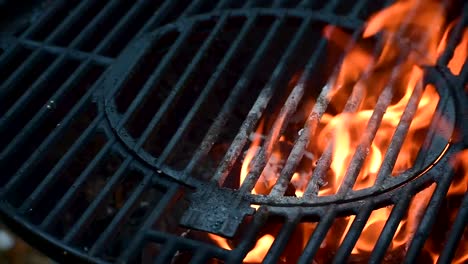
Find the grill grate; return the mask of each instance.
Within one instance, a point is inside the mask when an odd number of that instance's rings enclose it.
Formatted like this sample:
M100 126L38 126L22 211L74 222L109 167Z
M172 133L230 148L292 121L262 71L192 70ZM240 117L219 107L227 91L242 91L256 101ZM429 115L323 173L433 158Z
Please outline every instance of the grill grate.
M455 174L448 166L449 158L467 146L466 128L462 127L465 142L448 141L457 126L462 126L467 99L462 90L468 79L467 61L457 77L446 68L467 24L468 16L463 15L454 28L445 51L438 59L437 66L425 69L425 84L434 84L440 97L436 112L440 114L433 119L413 168L396 177L390 175L424 88L416 88L396 130L374 187L354 191L353 186L385 111L395 95L390 85L381 93L365 134L337 195L318 196L320 178L331 164L331 146L322 156L308 184L304 197L291 196L288 192L291 179L328 104L327 94L332 87L324 85L336 69L325 66L326 49L337 49L321 35L325 25L332 24L352 33L351 46L362 33L360 29L369 15L394 2L361 0L351 4L345 0L321 1L217 1L88 1L57 1L27 27L12 34L2 35L0 55L0 162L1 210L5 220L34 245L60 260L73 258L94 262L132 261L166 263L170 261L201 263L221 261L232 263L241 262L269 223L280 223L273 243L264 259L264 263L277 263L289 242L297 238L297 226L304 222L317 224L297 258L300 263L309 263L319 252L323 241L342 217L353 216L354 220L332 260L336 263L347 261L370 215L380 207L394 206L369 259L370 263L383 260L401 221L420 191L434 190L432 196L406 253L406 262L421 260L421 254ZM268 149L278 144L281 135L290 129L286 121L306 105L306 98L318 98L301 121L304 128L289 151L289 156L272 191L267 195L250 194L270 158ZM240 188L231 175L237 175L242 153L261 119L269 112L273 113L269 133L251 165L252 169ZM439 263L450 262L468 222L466 193L440 256ZM226 250L212 244L206 237L207 232L224 235L237 242L235 249ZM354 112L363 92L355 88L343 112ZM334 64L339 65L343 58L338 55ZM262 205L255 212L251 204ZM461 14L468 14L466 3ZM274 109L274 105L282 105L281 110Z

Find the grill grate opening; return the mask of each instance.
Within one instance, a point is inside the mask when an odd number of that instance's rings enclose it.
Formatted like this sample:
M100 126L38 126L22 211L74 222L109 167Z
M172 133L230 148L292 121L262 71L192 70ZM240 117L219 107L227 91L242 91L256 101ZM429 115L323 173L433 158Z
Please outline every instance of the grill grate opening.
M152 117L163 108L168 113L161 117L161 123L169 126L166 130L159 126L154 128L151 135L158 138L158 145L165 141L170 134L172 134L179 124L184 113L186 113L199 93L200 87L205 80L197 76L189 75L187 81L183 82L177 81L184 73L184 68L188 65L198 49L202 44L210 30L214 24L213 20L208 22L202 23L195 27L194 31L188 39L188 43L180 54L176 56L167 69L159 84L155 86L153 93L158 93L156 102L147 100L143 106L133 114L126 126L130 133L137 139L146 128L145 124L148 124ZM172 95L173 91L178 91L170 106L164 108L164 100ZM203 58L201 62L197 67L202 67L204 61ZM157 136L159 130L163 131L161 135ZM150 99L156 97L155 95L150 95ZM138 122L139 126L135 126L135 122ZM213 53L217 50L211 50ZM165 121L172 120L169 122Z
M98 22L98 30L93 30L90 34L86 36L86 40L82 41L78 48L81 50L89 52L93 51L109 33L121 19L121 18L125 16L127 12L131 9L134 2L130 0L123 1L118 1L116 4L111 6L114 7L109 10L104 11L104 8L100 13L105 13L105 17ZM118 40L124 42L123 38Z
M79 62L74 60L61 60L63 63L54 62L53 70L48 70L35 81L31 81L32 85L24 94L18 94L19 97L9 110L7 111L3 118L9 121L14 119L14 122L9 122L8 130L2 131L1 136L0 144L6 144L12 140L32 117L43 107L45 107L50 110L56 107L57 103L53 100L48 100L51 96L68 78L79 66Z
M39 144L55 130L61 127L65 127L72 120L66 116L68 107L72 106L76 107L84 103L78 103L78 99L82 102L87 99L82 97L103 71L102 67L93 65L82 73L77 75L81 79L75 82L73 78L69 79L66 85L59 89L60 95L50 98L54 101L53 108L47 108L45 105L26 125L27 129L23 130L18 134L12 136L16 137L10 142L4 142L5 149L2 149L3 155L10 152L12 156L7 156L6 160L0 164L4 169L5 177L2 177L0 181L3 186L6 179L16 170L19 165L27 159L29 154L35 152L37 148L40 148ZM92 118L96 115L95 109L91 107L89 110L85 111L82 117L77 119L77 123L70 127L77 131L72 133L77 137L82 130L87 125L88 115ZM71 142L66 140L74 138L66 137L62 139L71 144ZM27 168L32 165L28 162L24 167ZM15 151L20 147L23 151ZM82 126L76 126L80 121ZM31 156L36 157L40 153ZM82 109L89 105L85 104ZM6 136L1 138L6 139Z
M237 20L228 20L221 30L223 33L222 37L217 37L207 49L204 57L197 61L192 60L191 64L196 66L196 70L190 72L187 78L182 82L172 82L169 89L178 90L181 85L180 97L172 101L173 107L169 109L163 118L160 125L153 129L152 134L145 144L150 149L152 154L156 156L160 155L175 133L179 133L184 132L180 135L183 140L189 139L192 142L199 142L204 135L203 128L200 124L208 124L216 117L209 114L209 109L220 109L223 102L229 94L229 87L224 80L217 80L213 83L214 79L210 78L210 72L214 72L220 67L217 67L224 54L235 37L239 32L234 25L242 25L246 20L241 19ZM188 112L193 111L193 107L199 107L199 110L194 113L192 120L184 131L178 132L178 129L185 120ZM176 162L188 159L178 157ZM223 72L229 72L229 69L222 69ZM166 122L163 120L171 120L171 122ZM207 89L211 90L208 94ZM172 152L169 157L171 160ZM197 123L197 127L193 126ZM214 27L214 24L209 26Z
M113 41L109 42L105 47L104 45L100 54L111 57L116 57L127 45L130 41L142 28L147 26L147 23L151 22L152 15L156 14L161 11L160 6L163 2L161 1L146 1L139 5L137 10L133 13L127 13L125 17L128 20L121 20L121 22L124 21L120 30L116 32L113 38Z
M0 82L2 83L8 79L8 78L30 55L32 52L32 50L26 48L21 46L17 46L19 47L16 47L11 58L5 58L2 62L2 67L0 67Z
M326 3L325 1L311 0L302 0L300 4L300 6L306 8L316 10L322 9L325 5Z
M141 184L144 175L140 172L133 169L129 169L124 174L123 179L118 187L113 189L98 208L94 211L90 217L92 221L87 221L87 226L81 226L81 230L86 227L87 232L80 232L73 238L72 243L79 248L85 248L89 251L98 239L105 231L119 212L125 205L131 196L137 191L137 187ZM60 233L56 233L58 237L61 237L70 230L64 225ZM78 219L71 219L71 221L75 221Z
M26 90L29 87L45 72L48 71L49 66L54 62L57 57L57 55L42 51L40 51L38 55L30 57L25 64L24 64L14 72L7 81L3 83L2 87L2 95L0 98L0 115L4 116L7 111L18 99Z
M135 203L133 211L128 213L129 215L124 226L119 226L112 232L115 234L107 238L107 242L105 242L105 248L102 252L106 259L113 261L115 261L120 254L131 245L132 239L141 227L145 219L147 219L152 212L157 206L161 200L161 199L167 191L163 186L153 186L147 189L141 194L141 198ZM109 238L113 242L109 243Z
M18 151L8 157L8 159L4 160L0 164L2 171L2 185L5 184L5 181L9 180L9 186L18 184L22 184L29 181L22 178L27 177L31 177L34 179L41 180L31 174L33 168L45 172L49 171L58 162L71 146L85 131L97 115L97 109L91 105L87 105L86 109L82 115L74 120L67 131L63 134L60 142L52 146L47 146L47 149L38 149L34 155L40 155L41 159L35 158L34 162L23 163L24 159L31 153L31 148L24 151ZM11 199L11 203L18 205L19 201L15 199ZM17 169L22 163L24 168ZM15 192L12 192L13 197Z
M32 208L26 209L27 215L31 218L33 223L37 224L47 215L68 189L72 187L75 180L86 167L87 165L105 144L107 138L103 135L98 133L99 134L94 135L84 144L82 148L77 151L71 160L64 157L60 162L59 172L55 172L58 166L54 167L53 171L42 171L39 169L34 172L34 177L28 179L28 184L23 185L24 189L14 196L14 201L23 201L33 193L42 190L43 196L35 197L36 205ZM45 182L49 182L44 187L40 186ZM60 166L63 162L68 164ZM54 176L60 173L60 177ZM46 191L40 188L46 189Z
M75 20L66 30L61 32L61 33L58 37L54 38L53 43L59 46L68 46L72 40L76 38L81 32L89 22L92 19L103 9L106 3L105 1L88 1L87 7L84 12L80 12L80 18Z
M207 86L212 86L214 91L208 94L211 100L215 96L221 96L213 101L205 100L206 103L200 107L211 110L214 106L220 108L223 101L231 92L230 87L234 87L236 83L248 62L248 60L252 58L255 51L255 47L260 44L261 37L265 35L268 28L268 24L263 27L263 24L272 21L268 18L258 20L259 25L254 30L250 30L246 37L248 45L243 44L234 56L223 69L218 69L220 74L216 79L212 79L212 83L207 84ZM207 115L208 112L199 111L200 117L193 118L197 123L197 129L187 132L187 137L192 139L191 144L193 145L185 144L179 145L177 150L174 150L173 153L182 154L183 156L171 161L177 163L177 167L183 168L191 157L188 156L197 145L210 123L206 123L199 119L201 118L208 121L214 120L215 116ZM145 148L152 154L157 155L163 150L164 145L159 143L160 138L153 133L148 139L145 144ZM224 49L227 47L221 41L220 47ZM166 133L166 138L172 135L164 130L160 130ZM236 20L231 23L238 23L240 20ZM177 81L180 75L175 75ZM198 136L198 138L192 138L193 136Z
M151 72L157 64L163 59L165 54L170 46L174 43L179 35L179 33L175 31L171 31L166 33L163 37L156 42L155 47L152 47L148 54L143 55L143 61L138 64L137 69L138 74L133 74L125 83L119 93L116 97L116 103L117 111L123 114L130 105L137 95L138 92L143 86L152 72ZM165 90L161 89L161 93ZM164 94L161 99L164 98ZM156 98L150 98L154 100ZM155 89L155 87L151 89Z
M33 30L30 34L27 29L28 35L27 33L28 37L34 40L41 41L45 40L64 20L77 5L80 1L75 0L71 0L59 4L55 6L54 10L49 14L43 17L39 24L35 27L33 27Z

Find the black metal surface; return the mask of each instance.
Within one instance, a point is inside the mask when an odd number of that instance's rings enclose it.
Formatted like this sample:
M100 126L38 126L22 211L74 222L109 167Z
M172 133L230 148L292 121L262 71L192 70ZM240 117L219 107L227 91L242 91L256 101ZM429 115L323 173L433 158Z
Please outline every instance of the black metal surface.
M287 195L288 184L327 105L327 87L315 94L318 99L292 149L278 181L269 195L250 194L269 158L268 148L276 144L287 127L287 122L308 95L331 75L322 69L326 50L331 45L322 35L323 26L330 24L348 30L357 39L364 21L372 13L388 5L392 1L328 1L218 1L90 1L56 1L45 9L45 14L17 32L2 34L0 56L0 207L3 220L35 246L59 260L78 259L89 262L181 262L206 263L215 259L229 263L240 263L258 238L262 228L278 216L285 219L264 261L277 264L300 222L318 222L299 258L299 263L311 263L334 220L345 215L356 216L333 260L338 263L346 262L372 211L390 205L395 206L368 260L374 263L382 261L400 222L416 194L432 183L437 186L406 254L406 262L417 261L454 175L448 164L451 157L466 147L467 137L464 131L461 139L448 140L457 130L466 131L466 95L463 90L468 78L467 62L458 76L454 76L446 67L467 23L467 5L463 5L462 15L436 67L425 68L425 84L434 84L440 97L437 112L415 166L396 177L391 177L391 172L423 89L414 92L397 129L375 185L368 189L352 190L354 182L379 123L393 96L391 86L381 94L370 125L338 194L329 196L317 196L320 170L313 174L304 198ZM276 102L282 105L260 151L251 163L252 169L241 187L231 187L227 178L241 161L241 155L260 120ZM451 259L466 223L466 206L462 205L439 261L443 264ZM233 250L221 249L206 238L206 231L241 240ZM357 89L345 111L355 112L353 100L359 100L360 95ZM286 91L289 80L299 72L298 84ZM327 169L329 161L325 154L317 168ZM249 204L261 204L255 213ZM213 148L225 144L221 151Z

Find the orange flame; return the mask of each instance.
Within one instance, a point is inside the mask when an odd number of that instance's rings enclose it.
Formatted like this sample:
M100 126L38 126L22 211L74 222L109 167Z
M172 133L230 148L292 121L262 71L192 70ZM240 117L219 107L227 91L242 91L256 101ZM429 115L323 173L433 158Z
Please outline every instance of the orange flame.
M366 152L367 156L358 173L353 189L362 189L372 187L375 183L393 136L410 101L418 98L417 108L410 111L414 115L390 175L397 177L401 172L411 168L423 143L424 134L431 122L440 97L433 85L424 86L422 81L423 73L422 66L435 64L437 59L444 51L451 32L456 22L445 25L445 5L440 1L407 0L400 1L376 14L369 19L362 36L367 41L381 31L383 42L377 45L380 51L377 56L359 43L348 51L341 64L339 71L329 79L328 85L332 85L331 91L327 96L333 109L346 109L337 115L332 109L323 114L316 134L311 135L314 147L314 155L318 157L331 150L331 160L330 169L325 177L326 183L318 191L319 196L336 194L346 175L349 165L361 142L379 99L380 94L391 89L392 100L387 106L379 127ZM400 222L389 250L394 250L408 245L436 186L434 184L417 195L412 201L409 215ZM368 254L372 251L383 228L394 207L385 207L372 212L353 250L352 255ZM251 193L267 195L275 184L287 155L274 145L265 146L271 157ZM250 163L261 146L264 123L262 119L253 137L242 164L240 176L241 185L250 171ZM454 74L459 74L466 59L468 51L468 28L463 32L463 38L456 48L453 57L447 65ZM260 263L275 239L273 235L262 235L243 261ZM303 196L312 172L297 170L292 176L290 182L294 190L290 195ZM331 41L343 48L350 37L345 33L334 26L326 26L323 33ZM344 227L341 234L325 238L324 245L341 243L355 218L351 215L340 222ZM449 194L462 193L468 191L466 178L464 183L451 187ZM225 239L214 235L209 236L224 249L232 249ZM278 127L273 126L273 131L265 131L265 134L279 134ZM348 97L355 98L354 102L347 105ZM310 225L302 224L300 228L310 229ZM305 246L308 239L303 239L301 247ZM468 152L464 152L464 159L468 161ZM459 259L466 261L468 253ZM468 248L468 243L464 243L463 247ZM284 134L279 141L285 140ZM279 120L280 124L288 120Z

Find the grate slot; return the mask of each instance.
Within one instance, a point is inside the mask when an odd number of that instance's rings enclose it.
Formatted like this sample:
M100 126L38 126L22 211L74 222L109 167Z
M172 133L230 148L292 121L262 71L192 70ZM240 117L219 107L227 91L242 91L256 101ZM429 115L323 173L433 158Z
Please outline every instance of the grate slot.
M274 22L262 43L237 83L236 83L222 109L207 132L205 137L189 162L185 170L187 173L191 172L201 159L208 153L212 146L211 142L215 142L221 130L228 118L229 113L231 112L239 98L240 95L252 80L256 68L266 54L271 43L285 20L283 17Z
M368 206L364 207L359 208L359 212L353 222L340 246L333 259L333 263L345 263L352 251L362 231L366 224L373 209L371 206L367 205Z
M156 258L154 263L158 264L162 264L171 263L171 261L177 250L177 246L178 246L177 240L173 239L169 239L168 241L167 239L160 251L162 253Z
M24 162L20 169L18 169L14 176L13 175L5 186L5 189L11 190L16 188L12 188L21 182L25 175L27 175L34 166L41 160L42 154L48 150L52 143L56 140L58 136L62 136L66 132L71 132L64 130L71 124L76 124L77 126L73 132L74 134L79 133L80 128L79 123L72 123L77 112L85 111L83 108L87 106L86 112L91 118L95 118L95 109L87 105L89 97L84 96L81 100L70 112L63 120L60 126L50 133L47 137L41 144L41 145L34 150L33 153L26 162ZM7 157L11 158L16 155L10 155L11 150L9 151L4 151L1 155L0 153L0 158L4 159ZM20 160L15 159L13 163L9 165L10 170L14 168L20 164L14 164ZM85 124L85 120L77 119L76 122L80 121L83 122L81 125ZM21 152L23 155L28 153ZM84 117L88 117L86 113ZM1 164L3 168L4 164Z
M77 237L80 234L88 227L96 214L98 209L102 208L104 204L111 194L118 188L118 184L122 182L125 175L124 173L127 169L133 160L133 159L128 157L112 175L98 195L83 213L81 216L70 229L64 237L64 241L67 243L73 242ZM51 224L53 224L53 218L44 225L44 229L49 229Z
M307 244L303 251L303 252L298 261L298 263L302 264L311 263L315 255L319 249L323 240L324 240L328 232L334 221L336 215L335 214L336 206L332 205L329 210L324 217L320 219L317 226L312 235L311 235Z
M48 215L48 217L57 218L57 215L62 213L64 209L68 204L72 202L72 198L80 191L84 182L102 161L105 155L108 155L110 149L115 142L111 140L105 144L88 164L86 167L79 175L71 186L65 193L61 199L57 201L57 202L51 211ZM37 203L42 200L47 193L46 192L50 185L52 185L54 180L46 177L49 181L44 180L29 196L23 203L20 208L20 212L26 212L30 208L36 207ZM65 158L67 154L63 157Z
M133 18L121 21L126 21L119 25L119 31L112 34L103 41L103 46L98 46L97 51L101 54L113 57L117 56L120 52L130 41L134 37L148 31L150 27L154 28L158 25L160 25L162 21L170 12L179 1L166 0L161 6L146 6L139 10L141 10L137 15L136 10L133 14L129 12L125 18ZM145 1L154 4L158 3L158 1Z
M230 257L230 263L241 263L250 250L254 247L258 237L257 237L263 226L264 227L268 220L268 213L266 207L260 207L255 214L252 221L249 225L249 229L245 231L240 243L236 247L235 251L231 251L234 253Z
M165 210L164 210L174 198L178 194L179 188L177 185L173 185L164 195L160 200L158 204L152 210L151 214L147 217L145 221L141 226L138 231L133 238L129 245L130 245L126 250L122 252L119 258L124 261L131 262L131 260L137 252L141 245L148 230L150 230L154 224L162 215Z
M274 241L269 250L262 263L278 263L281 255L290 241L290 237L291 238L300 220L300 215L298 214L293 215L289 214L278 235L276 236Z
M130 224L132 214L137 210L139 203L142 199L144 192L139 194L135 201L131 202L130 208L126 205L133 196L144 183L144 174L134 168L129 168L125 170L125 175L119 186L112 190L109 196L105 198L105 203L96 211L92 214L87 226L72 242L73 245L79 248L86 248L87 253L97 240L101 234L105 231L118 215L123 213L122 210L127 210L124 216L125 219L120 222L121 225ZM49 223L49 229L54 230L56 225L53 221ZM70 230L68 227L63 233L64 237ZM107 256L101 254L100 257L109 257ZM114 236L113 241L118 239ZM110 243L108 243L109 247L110 249ZM117 235L116 233L112 235Z
M196 1L192 1L180 15L180 17L185 17L193 15L197 13L202 7L204 3L204 0L194 0Z
M453 174L447 173L444 177L440 177L440 181L439 181L423 216L417 230L414 235L410 245L409 246L404 262L409 263L416 261L416 260L424 245L424 244L428 237L431 229L437 218L437 214L450 186L451 182L453 178Z
M80 1L75 0L70 1L56 1L57 4L52 6L49 12L47 12L42 16L40 20L32 24L26 31L22 33L22 38L28 38L39 41L45 40L47 36L52 33L58 24L65 19L66 16L69 15L70 10L73 10Z
M108 1L85 1L89 3L85 9L80 12L79 19L75 19L71 24L67 26L67 29L63 31L55 38L50 42L59 46L68 46L72 40L76 37L80 35L82 36L87 35L88 31L84 29L93 23L88 23L89 21L96 20L100 19L102 15L106 12L106 9L113 6L116 2L115 0L110 2ZM86 33L81 35L81 32Z
M181 34L171 32L167 39L162 38L161 41L163 45L166 41L171 42L175 41L170 49L159 63L151 57L157 57L155 56L149 55L150 62L147 61L148 54L144 56L145 61L143 63L142 68L144 72L139 71L143 74L134 75L126 82L125 87L121 88L119 95L116 100L119 112L125 111L118 125L120 129L144 102L144 101L152 89L155 89L156 85L168 69L173 58L178 56L183 46L192 32L191 28ZM133 100L119 107L121 100L127 100L130 96ZM140 90L134 89L134 87L142 87ZM149 71L157 65L153 72ZM157 51L152 51L151 54ZM174 36L171 34L177 34Z
M95 47L95 53L100 54L116 55L124 47L126 43L122 43L124 39L128 38L131 30L142 21L149 16L150 11L153 10L154 7L150 5L158 1L152 1L140 0L132 5L130 9L123 17L119 18L117 23L115 25L100 43ZM174 1L167 1L170 2L176 2Z
M6 112L16 100L39 76L45 72L49 72L48 68L52 63L55 60L56 56L42 51L36 51L18 68L10 76L7 80L0 85L0 114L3 116Z
M444 248L440 256L437 261L437 263L450 263L455 255L457 248L457 246L460 242L463 235L464 230L468 224L468 192L464 197L461 205L460 206L460 210L453 224Z
M62 58L56 60L24 93L17 98L15 103L6 111L0 120L0 128L4 128L8 127L7 131L0 129L5 142L10 142L11 140L32 117L39 110L44 107L48 108L49 110L56 107L56 102L52 100L46 101L66 80L66 78L74 72L79 65L79 61L68 60Z
M172 47L170 49L161 59L156 68L147 79L145 75L138 84L145 81L144 85L138 85L139 86L143 86L134 97L134 98L123 115L118 125L120 129L129 119L132 115L136 115L140 111L146 112L150 110L145 109L146 101L149 101L148 96L152 89L156 89L156 85L170 66L175 57L179 55L181 48L186 42L193 30L190 29L180 35L178 33L172 32L165 36L156 44L155 51L159 49L159 45L163 48L170 43ZM131 81L130 80L131 85L126 83L127 90L136 86ZM155 66L158 60L155 60L150 66ZM146 57L160 57L151 55ZM148 71L152 69L154 67L148 67ZM140 73L137 77L141 77Z
M123 226L124 221L130 216L137 205L137 203L143 194L147 189L151 183L151 179L153 178L153 174L147 174L142 181L136 188L128 199L112 220L105 230L101 233L93 245L89 252L89 254L94 256L99 254L104 248L108 242L112 237L116 235Z
M410 204L411 198L409 195L400 195L398 200L388 218L371 254L369 261L371 263L380 263L383 259L388 248L394 237L398 227L402 219L407 211Z
M34 181L41 181L37 188L32 195L31 195L33 199L39 196L39 192L43 193L49 190L57 179L59 173L63 171L66 165L75 157L77 153L82 150L83 146L87 144L91 140L95 134L97 126L100 120L98 116L91 124L74 143L64 154L63 158L61 158L47 175L42 181L38 177L34 177ZM31 182L28 182L28 185L35 185ZM24 194L29 195L29 190ZM31 208L27 208L28 211ZM37 202L36 200L32 202Z
M176 102L179 97L183 96L182 94L186 87L190 76L199 64L202 59L206 54L210 47L218 36L222 29L228 17L225 14L216 25L202 45L197 51L196 55L193 58L183 72L175 85L167 96L164 101L159 108L156 113L151 119L138 141L137 145L139 146L145 142L151 134L156 135L165 116L177 102Z
M465 5L462 12L464 15L461 16L460 20L455 26L451 34L445 49L441 56L438 59L437 64L442 65L448 65L449 61L453 57L455 49L457 45L460 41L463 35L463 31L465 30L468 25L468 12L468 5ZM465 64L466 66L466 62L465 60Z
M0 53L0 83L2 83L25 61L30 55L32 51L31 50L21 46L16 46L10 54L6 53L4 53L10 55L8 56L2 57Z
M80 44L76 45L76 47L83 51L90 52L96 47L109 32L113 26L117 24L120 18L124 17L126 12L132 7L134 1L126 0L124 1L114 1L107 5L105 7L88 25L80 34L85 36Z
M59 123L61 119L66 113L65 108L75 104L86 91L86 90L98 77L102 73L102 69L95 66L90 66L86 63L81 65L69 79L57 91L49 100L56 102L56 106L53 110L46 107L41 108L31 119L25 126L11 141L2 152L1 157L7 157L12 154L15 150L21 148L22 152L17 152L18 155L22 155L25 157L15 157L17 163L27 158L26 154L34 152L37 146L34 142L42 142L42 139L48 136L52 129L56 129L61 126L65 126L66 122ZM30 159L25 163L29 163L35 159Z
M229 49L226 53L223 59L215 70L195 102L190 111L182 122L175 133L172 137L167 145L162 152L158 160L159 164L161 164L167 159L186 132L189 125L192 121L195 115L200 109L202 105L206 100L228 64L230 63L233 58L239 51L239 49L244 41L247 34L251 31L256 19L253 15L243 26L237 37L233 42Z

